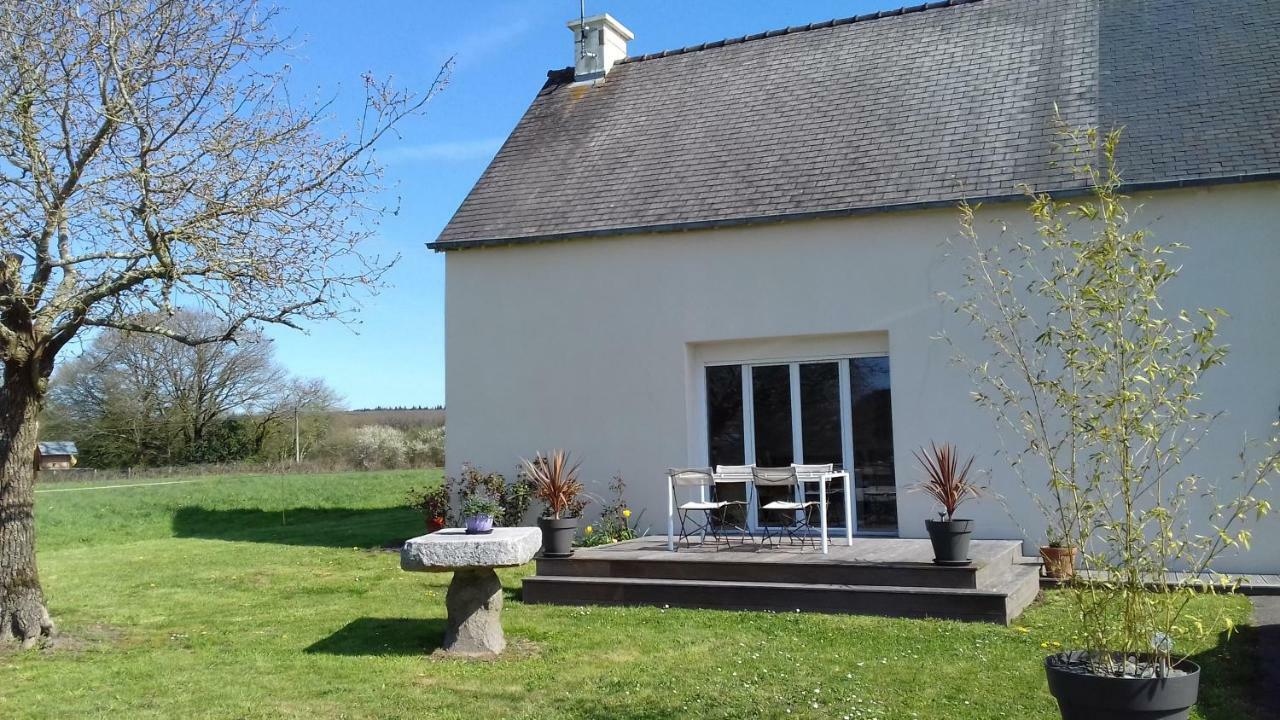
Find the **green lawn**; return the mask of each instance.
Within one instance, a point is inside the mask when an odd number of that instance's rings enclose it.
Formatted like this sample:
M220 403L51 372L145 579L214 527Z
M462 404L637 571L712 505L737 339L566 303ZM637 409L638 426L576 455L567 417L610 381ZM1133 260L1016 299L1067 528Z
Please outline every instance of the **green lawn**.
M496 663L437 661L425 656L441 639L446 576L402 573L396 555L373 548L420 533L421 519L397 505L407 487L437 479L438 472L403 472L305 476L221 477L174 485L39 494L40 565L56 619L67 636L59 650L0 656L0 718L571 718L592 719L788 717L795 718L1056 718L1043 678L1041 642L1071 638L1064 607L1054 594L1023 616L1018 627L836 616L669 610L525 606L518 602L522 570L505 573L507 634L522 650ZM1241 718L1250 665L1247 631L1230 644L1203 652L1202 718ZM1220 599L1241 623L1249 616L1247 600Z

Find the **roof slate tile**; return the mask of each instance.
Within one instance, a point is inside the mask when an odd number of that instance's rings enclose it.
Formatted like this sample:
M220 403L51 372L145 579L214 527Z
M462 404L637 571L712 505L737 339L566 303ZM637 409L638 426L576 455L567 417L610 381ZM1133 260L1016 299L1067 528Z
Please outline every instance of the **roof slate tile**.
M555 71L435 244L440 249L478 244L843 212L880 207L1012 195L1024 183L1045 191L1079 189L1080 181L1064 166L1051 166L1055 104L1068 124L1126 128L1118 159L1127 182L1155 183L1280 173L1280 2L1188 0L949 0L912 8L778 30L624 60L598 84L572 84L572 70Z

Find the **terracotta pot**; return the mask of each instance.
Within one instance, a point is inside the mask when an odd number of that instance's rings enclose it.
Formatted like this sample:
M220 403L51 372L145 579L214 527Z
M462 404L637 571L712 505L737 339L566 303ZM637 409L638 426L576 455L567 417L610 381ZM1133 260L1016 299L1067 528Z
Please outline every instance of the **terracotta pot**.
M1075 574L1075 565L1077 553L1077 549L1073 547L1056 547L1046 546L1040 548L1040 553L1044 561L1044 568L1047 577L1060 580L1068 580L1073 578Z
M446 526L446 519L443 517L431 517L426 519L426 525L428 534L440 531Z

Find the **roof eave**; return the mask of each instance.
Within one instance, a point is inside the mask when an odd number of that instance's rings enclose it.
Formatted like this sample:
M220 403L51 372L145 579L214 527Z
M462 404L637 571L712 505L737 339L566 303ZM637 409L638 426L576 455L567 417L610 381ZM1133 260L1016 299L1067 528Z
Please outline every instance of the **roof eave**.
M645 234L662 234L724 228L897 212L914 211L952 207L964 200L974 203L1013 202L1027 197L1023 192L972 197L956 197L936 200L767 215L677 222L593 229L533 235L450 241L437 240L427 245L433 251L442 252L489 247L543 243L580 239ZM1280 180L1280 171L1271 172L1126 183L1122 187L1123 191L1134 192ZM1090 188L1082 187L1047 190L1056 197L1072 197L1086 194Z

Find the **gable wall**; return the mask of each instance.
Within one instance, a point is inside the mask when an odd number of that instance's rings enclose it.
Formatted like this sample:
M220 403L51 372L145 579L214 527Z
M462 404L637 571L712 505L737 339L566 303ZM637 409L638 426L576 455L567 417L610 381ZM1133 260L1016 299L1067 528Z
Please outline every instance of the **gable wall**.
M982 352L958 317L938 302L938 291L959 291L958 258L948 258L944 240L956 234L956 212L939 210L741 228L469 250L446 254L448 467L454 473L465 460L512 476L519 457L558 446L579 455L591 491L603 495L610 477L619 471L628 482L628 499L655 533L665 532L664 468L706 462L700 376L706 350L726 341L767 341L760 345L811 348L832 342L887 342L891 365L900 533L921 538L931 505L906 487L920 479L910 450L934 441L952 441L977 457L1002 501L988 500L968 507L982 537L1040 537L1039 515L996 452L1000 446L992 420L970 400L971 383L936 336L945 329L973 355ZM1280 182L1159 192L1139 198L1145 205L1134 221L1152 226L1159 242L1185 241L1184 273L1171 290L1175 307L1222 306L1232 313L1220 336L1233 347L1228 364L1203 384L1208 407L1230 410L1207 441L1197 469L1212 474L1233 473L1242 435L1264 433L1280 407L1280 282ZM1280 573L1280 553L1258 551L1222 567ZM1273 518L1255 533L1255 548L1280 547L1280 522ZM1025 231L1021 206L987 208L982 218L1002 217Z

